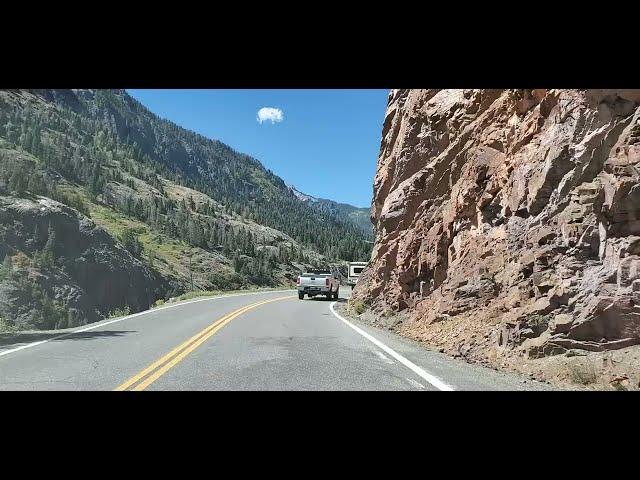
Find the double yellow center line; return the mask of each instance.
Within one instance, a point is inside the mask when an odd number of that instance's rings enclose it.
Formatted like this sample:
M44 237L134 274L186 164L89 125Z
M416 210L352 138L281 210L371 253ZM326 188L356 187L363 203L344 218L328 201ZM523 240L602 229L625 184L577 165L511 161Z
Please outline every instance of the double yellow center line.
M226 315L187 340L137 374L118 386L115 390L120 391L128 390L135 391L140 391L145 389L181 361L188 355L227 324L237 317L250 310L262 305L273 302L294 297L292 296L286 296L259 302L240 308Z

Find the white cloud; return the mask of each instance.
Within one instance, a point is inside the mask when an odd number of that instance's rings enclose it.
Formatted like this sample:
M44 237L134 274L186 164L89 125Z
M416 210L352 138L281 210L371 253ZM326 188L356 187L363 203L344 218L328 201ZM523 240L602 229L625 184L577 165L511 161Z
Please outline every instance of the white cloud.
M261 124L266 121L271 121L272 124L278 122L282 122L284 117L282 110L278 108L268 107L262 107L257 114L257 121Z

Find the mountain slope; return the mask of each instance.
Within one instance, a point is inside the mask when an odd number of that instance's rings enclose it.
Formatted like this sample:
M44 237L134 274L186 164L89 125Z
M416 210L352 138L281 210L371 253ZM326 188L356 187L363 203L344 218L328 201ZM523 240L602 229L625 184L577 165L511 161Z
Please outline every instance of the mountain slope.
M155 116L123 91L81 91L0 91L0 194L9 223L0 232L0 260L7 259L0 271L0 283L30 285L41 301L0 294L0 322L11 327L43 328L39 321L43 308L63 310L76 309L70 319L45 325L48 327L82 324L122 308L134 311L147 307L154 301L194 289L223 289L290 284L299 270L313 264L368 257L369 247L358 228L331 215L314 209L297 199L282 181L254 159ZM127 260L107 260L104 282L117 282L118 264L130 263L141 273L131 294L107 301L90 288L91 278L74 278L77 261L92 263L91 249L107 250L82 239L98 237L84 234L82 228L64 230L65 242L59 242L63 227L56 215L45 215L45 220L29 223L27 213L40 204L52 206L52 211L64 210L70 224L89 225L86 231L104 231L118 252L125 251ZM75 251L66 244L88 244L84 251ZM74 302L66 292L72 291L83 301ZM131 295L147 291L138 300ZM22 308L20 319L11 315ZM29 237L39 236L39 242L28 241Z
M290 185L289 188L296 197L301 201L306 202L314 208L326 213L337 218L344 223L351 223L360 229L368 240L373 240L373 227L370 217L370 208L366 208L356 207L349 204L339 203L332 200L317 198L299 191L294 186Z
M106 232L85 216L63 204L44 197L18 198L0 195L0 257L7 259L0 271L0 318L19 329L52 329L72 327L98 320L112 311L125 307L133 311L149 308L156 299L163 297L170 287L167 280L147 265L144 259L137 258Z
M23 97L32 96L36 101L42 99L66 116L65 134L69 135L79 116L88 122L79 122L73 132L79 141L103 131L104 141L113 147L117 144L131 148L136 161L151 167L154 172L207 194L231 210L257 223L281 230L301 242L308 244L325 256L349 260L368 256L369 248L361 239L357 229L324 212L319 212L298 200L286 186L284 181L262 166L259 161L249 156L236 152L226 145L182 128L169 121L161 119L123 91L97 90L20 92Z

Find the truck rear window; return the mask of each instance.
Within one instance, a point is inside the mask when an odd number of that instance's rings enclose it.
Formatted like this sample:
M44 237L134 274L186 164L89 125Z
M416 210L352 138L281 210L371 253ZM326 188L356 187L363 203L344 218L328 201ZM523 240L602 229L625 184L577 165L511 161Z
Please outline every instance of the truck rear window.
M359 274L363 271L364 267L355 267L353 270L354 274Z

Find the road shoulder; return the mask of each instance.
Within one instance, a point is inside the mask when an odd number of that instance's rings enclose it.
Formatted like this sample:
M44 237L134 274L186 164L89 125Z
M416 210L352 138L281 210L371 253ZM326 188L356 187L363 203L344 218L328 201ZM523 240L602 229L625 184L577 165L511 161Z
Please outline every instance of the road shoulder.
M71 328L55 330L34 330L28 331L6 332L0 333L0 356L10 353L18 349L29 348L36 345L60 338L92 330L114 323L172 308L178 307L190 304L227 298L231 297L256 295L285 292L294 292L296 289L284 289L280 290L270 289L256 290L244 292L235 291L227 293L217 293L207 296L201 296L191 299L165 302L162 306L158 306L129 315L113 318L108 318L81 326Z
M335 304L336 312L357 327L375 338L430 374L440 379L451 386L455 390L491 390L524 391L532 390L545 391L557 389L546 383L539 382L514 373L497 371L481 365L469 363L463 360L453 358L443 353L430 350L423 344L381 328L365 324L354 315L347 311L346 307L347 303L343 301Z

